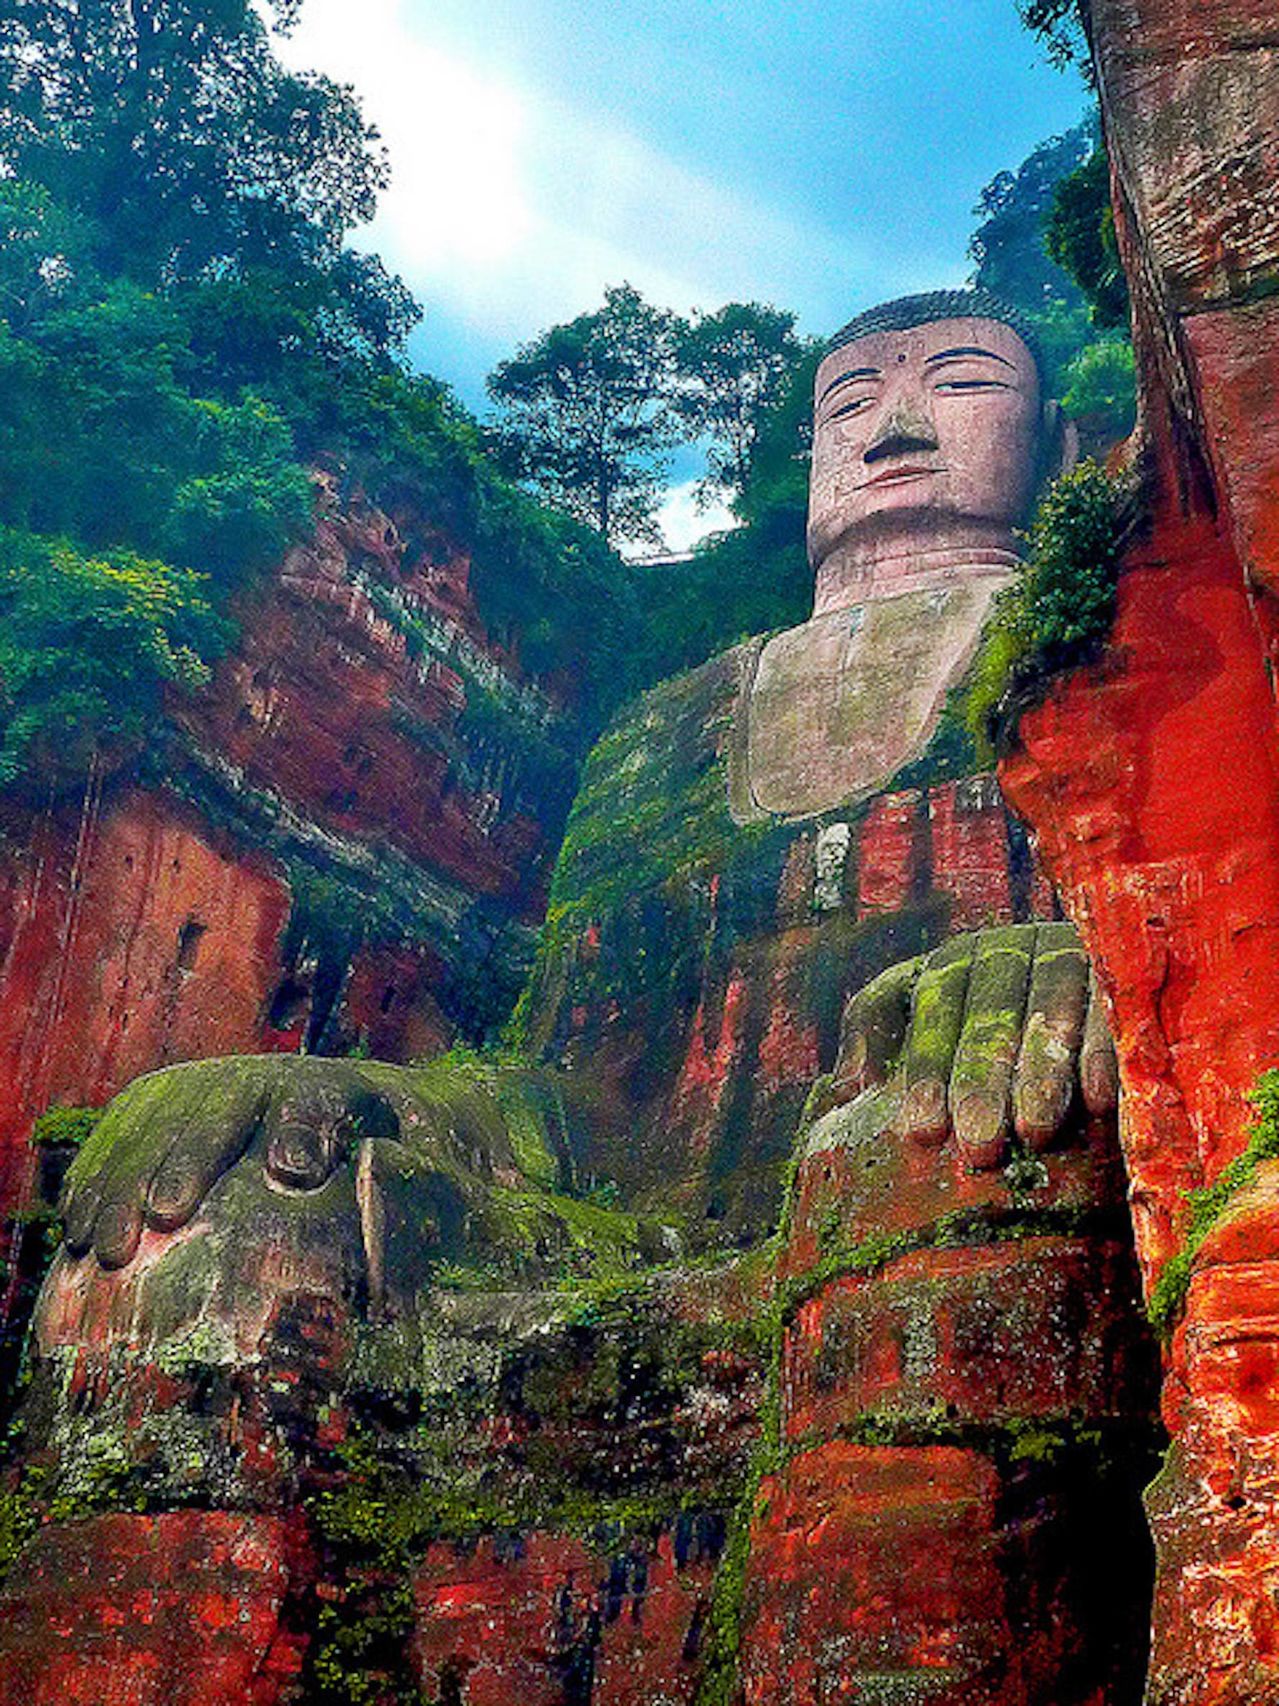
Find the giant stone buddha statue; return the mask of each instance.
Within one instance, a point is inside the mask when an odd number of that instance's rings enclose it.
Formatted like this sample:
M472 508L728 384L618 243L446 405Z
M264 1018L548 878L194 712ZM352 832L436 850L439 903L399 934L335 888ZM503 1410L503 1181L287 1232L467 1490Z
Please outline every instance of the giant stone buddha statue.
M881 789L926 748L946 698L974 654L995 593L1008 584L1017 564L1017 534L1049 458L1061 462L1068 436L1055 409L1046 407L1031 334L1017 316L978 293L944 293L895 302L861 315L839 333L817 371L808 538L816 579L813 616L806 624L757 644L749 671L734 779L734 808L743 821L765 814L805 818L857 802Z
M836 337L817 372L809 533L815 609L800 627L748 642L643 696L604 737L589 761L557 868L541 954L511 1028L518 1052L410 1065L286 1058L199 1062L142 1078L117 1098L72 1168L64 1200L65 1240L36 1310L31 1438L53 1478L82 1483L104 1431L117 1426L136 1505L278 1510L338 1476L331 1445L353 1416L439 1500L411 1571L416 1623L403 1660L429 1698L544 1701L690 1699L704 1664L725 1523L738 1506L756 1564L734 1576L747 1698L815 1703L863 1677L871 1699L1109 1706L1128 1684L1132 1582L1115 1587L1090 1647L1075 1559L1053 1552L1089 1473L1076 1438L1139 1432L1150 1398L1114 1142L1115 1062L1088 969L956 708L1037 486L1071 450L1020 317L983 292L949 292L897 301L858 317ZM776 1271L796 1293L782 1324L781 1407L768 1500L742 1504L761 1391L752 1312L764 1309ZM36 1540L26 1587L9 1591L7 1641L33 1676L58 1609L56 1523ZM652 1684L590 1682L623 1638L613 1605L639 1581L670 1586L640 1670ZM904 1489L895 1539L846 1505L821 1513L848 1454L857 1474ZM1007 1578L1010 1510L1032 1505L1049 1584L1020 1614ZM1067 1442L1068 1486L1049 1458L1006 1479L1025 1420ZM507 1625L542 1606L535 1663L524 1630L519 1683L490 1674ZM865 1558L873 1609L829 1591L845 1545ZM1125 1481L1105 1572L1123 1576L1133 1555L1131 1486ZM598 1589L579 1545L585 1505L616 1551ZM534 1551L474 1552L496 1508ZM605 1282L642 1300L603 1316L574 1289ZM902 1545L942 1586L892 1587ZM604 1421L586 1363L627 1389ZM68 1675L66 1651L25 1703L39 1706ZM953 1366L961 1344L987 1345L980 1377ZM617 1370L662 1365L662 1398ZM788 1207L779 1181L799 1130L802 1151ZM892 1278L898 1248L920 1270L915 1292ZM794 1552L814 1524L840 1545ZM1020 1268L1004 1246L1023 1235L1035 1245ZM699 1372L670 1351L693 1336ZM458 1483L485 1488L459 1516ZM948 1326L924 1321L942 1298Z

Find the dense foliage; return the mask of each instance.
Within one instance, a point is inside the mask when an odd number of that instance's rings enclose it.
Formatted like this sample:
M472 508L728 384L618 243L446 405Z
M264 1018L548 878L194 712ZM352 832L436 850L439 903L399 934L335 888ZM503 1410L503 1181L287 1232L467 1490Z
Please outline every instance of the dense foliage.
M68 542L1 528L0 545L0 782L10 781L33 766L46 781L85 770L92 755L110 743L135 739L155 714L161 683L199 684L207 674L200 655L216 637L217 626L193 574L121 551L88 557Z
M1094 323L1102 328L1126 325L1129 308L1128 290L1120 259L1110 196L1109 163L1105 150L1099 145L1073 173L1057 184L1045 234L1047 252L1057 264L1073 278L1089 302Z
M484 612L538 669L570 669L607 703L625 687L613 664L629 624L624 575L616 559L586 530L545 514L495 473L475 425L437 382L407 372L402 349L418 312L401 283L345 243L352 226L369 215L388 168L348 89L280 67L260 12L246 0L15 0L0 15L0 521L1 535L0 780L71 778L97 756L124 757L159 716L164 686L198 683L233 631L224 619L234 592L307 528L312 508L307 464L321 458L388 507L410 506L475 556L473 583Z
M1135 368L1126 334L1127 293L1115 243L1106 160L1095 116L1062 136L1040 143L1016 172L1002 172L984 189L976 210L981 221L970 243L975 282L1018 306L1033 323L1047 362L1049 387L1080 426L1090 448L1100 449L1129 432L1135 412Z
M245 0L12 0L0 25L0 62L6 93L0 112L0 154L16 177L45 186L68 218L81 222L85 256L103 276L128 278L143 286L269 281L268 297L295 286L310 300L309 337L336 350L384 351L397 345L417 314L407 293L373 258L356 256L343 246L346 233L373 213L377 191L387 182L387 163L351 92L318 75L287 72L277 61L259 11ZM276 0L271 10L287 26L298 0Z
M751 454L767 412L778 403L799 348L791 313L758 303L731 303L712 313L697 311L688 319L648 304L632 285L608 288L602 307L552 327L497 366L487 385L498 411L497 442L507 468L552 505L593 528L612 545L662 544L655 517L666 487L671 451L681 443L705 443L708 470L700 488L702 498L741 493L749 476Z
M1107 633L1113 615L1122 542L1125 483L1091 460L1084 461L1052 483L1041 501L1027 536L1027 556L1010 610L1010 626L1024 652L1052 658Z
M784 398L793 367L803 351L795 332L796 315L766 304L731 302L714 313L695 311L690 320L678 324L676 336L677 410L693 438L707 442L707 474L701 485L704 497L743 495L752 473L752 458L766 419Z

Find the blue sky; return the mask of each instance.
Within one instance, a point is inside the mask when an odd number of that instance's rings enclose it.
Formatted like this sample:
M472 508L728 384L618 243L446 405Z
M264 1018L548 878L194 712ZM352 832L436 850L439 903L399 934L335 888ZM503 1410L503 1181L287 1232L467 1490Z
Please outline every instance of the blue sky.
M827 333L874 299L962 281L976 195L999 169L1016 166L1037 142L1076 123L1087 103L1079 77L1054 71L1019 24L1013 0L547 0L305 0L301 23L283 55L354 84L390 149L394 178L374 225L359 237L403 274L427 312L412 351L421 366L451 382L471 406L483 406L483 375L522 340L599 302L605 285L629 279L653 299L684 311L737 299L769 300L797 311L804 330Z

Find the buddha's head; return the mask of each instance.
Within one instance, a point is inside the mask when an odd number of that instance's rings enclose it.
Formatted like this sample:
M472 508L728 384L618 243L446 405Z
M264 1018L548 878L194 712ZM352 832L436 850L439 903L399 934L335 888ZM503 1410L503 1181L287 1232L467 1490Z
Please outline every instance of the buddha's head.
M816 613L891 593L924 566L1012 558L1053 438L1060 439L1059 411L1045 405L1033 334L1019 314L987 293L970 289L903 298L860 315L836 335L817 372L808 540L816 581Z

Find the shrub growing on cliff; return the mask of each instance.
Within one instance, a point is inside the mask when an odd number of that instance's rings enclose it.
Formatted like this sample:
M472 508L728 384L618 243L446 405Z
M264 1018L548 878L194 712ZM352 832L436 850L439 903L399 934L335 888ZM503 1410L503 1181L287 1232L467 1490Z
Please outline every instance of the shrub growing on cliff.
M1066 389L1061 401L1067 414L1079 423L1081 435L1086 431L1103 441L1118 441L1131 430L1136 410L1136 367L1132 344L1125 339L1107 339L1086 346L1069 364L1065 372Z
M1147 1307L1148 1317L1162 1338L1170 1337L1184 1308L1194 1262L1209 1234L1238 1195L1250 1185L1262 1163L1279 1159L1279 1070L1271 1070L1260 1075L1249 1099L1257 1116L1245 1151L1224 1168L1212 1185L1186 1193L1187 1213L1182 1248L1165 1265L1151 1291Z
M1027 536L1029 552L1007 614L1010 627L1023 654L1033 654L1050 662L1108 633L1114 612L1120 554L1124 535L1122 506L1127 486L1092 460L1086 460L1054 482L1044 495Z
M51 540L0 527L0 782L9 782L35 768L48 779L84 769L90 754L110 744L135 740L155 713L164 683L197 684L207 675L201 655L215 650L221 629L205 598L200 576L122 551L89 556L65 540Z
M31 1139L38 1145L50 1147L79 1147L85 1142L101 1119L103 1110L99 1108L54 1104L36 1120Z

